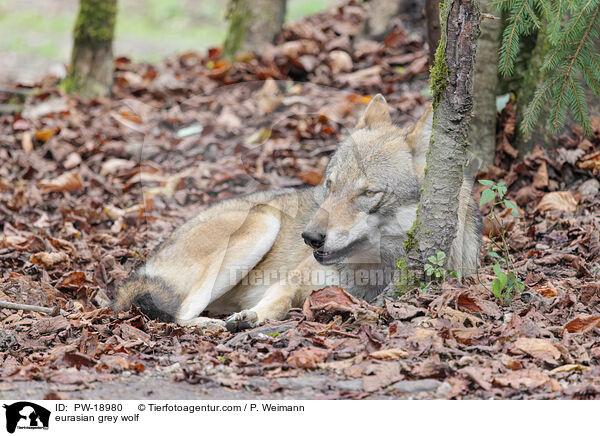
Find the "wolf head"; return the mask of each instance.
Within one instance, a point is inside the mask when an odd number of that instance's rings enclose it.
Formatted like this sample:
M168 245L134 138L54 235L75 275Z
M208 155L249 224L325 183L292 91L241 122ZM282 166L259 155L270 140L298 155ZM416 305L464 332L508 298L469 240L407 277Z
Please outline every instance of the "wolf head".
M428 149L432 126L432 112L430 108L412 128L403 129L392 124L387 103L379 93L370 102L349 137L340 144L331 159L326 171L322 188L323 198L320 207L302 233L305 243L313 248L315 260L323 264L333 264L346 261L364 263L379 262L382 238L403 238L415 219L424 173L426 153Z

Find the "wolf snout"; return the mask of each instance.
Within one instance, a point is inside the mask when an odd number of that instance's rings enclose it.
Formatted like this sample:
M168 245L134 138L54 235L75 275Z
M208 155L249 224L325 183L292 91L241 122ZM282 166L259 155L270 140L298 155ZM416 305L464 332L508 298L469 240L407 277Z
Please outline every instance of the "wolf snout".
M301 235L307 245L314 249L318 249L322 247L325 243L326 235L320 231L306 230Z

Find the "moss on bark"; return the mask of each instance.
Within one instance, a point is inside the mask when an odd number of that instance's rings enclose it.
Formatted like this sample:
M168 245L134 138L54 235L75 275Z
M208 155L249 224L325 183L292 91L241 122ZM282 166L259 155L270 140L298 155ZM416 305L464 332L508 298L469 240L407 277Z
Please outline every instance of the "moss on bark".
M259 52L269 43L273 43L275 38L280 31L285 18L286 6L286 0L229 0L227 17L229 22L229 26L224 44L223 55L226 59L233 60L238 52Z
M423 267L428 257L442 251L448 256L452 242L457 234L459 196L463 182L468 130L473 102L473 83L477 42L479 35L480 13L477 0L446 0L442 12L442 34L431 75L431 84L434 102L434 122L430 144L426 159L427 165L417 217L415 224L409 233L405 247L407 264L406 269L411 271L416 275L423 276Z
M80 8L74 28L74 40L69 73L61 85L69 93L75 93L86 99L101 97L110 94L113 78L113 58L112 49L117 11L117 0L80 0Z

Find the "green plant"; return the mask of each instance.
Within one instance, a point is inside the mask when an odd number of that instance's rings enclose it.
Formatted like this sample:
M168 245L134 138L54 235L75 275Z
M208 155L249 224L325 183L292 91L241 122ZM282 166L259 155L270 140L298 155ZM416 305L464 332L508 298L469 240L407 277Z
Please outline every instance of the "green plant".
M536 32L544 32L550 46L546 54L541 70L548 75L545 81L539 85L523 116L520 128L525 133L531 131L538 119L546 101L551 100L550 126L555 132L563 125L567 107L571 111L576 121L589 131L590 123L586 107L586 98L582 84L582 78L595 95L600 96L600 55L597 48L600 31L600 0L498 0L495 4L502 11L506 12L508 16L507 24L503 32L499 63L499 72L505 76L512 75L519 50L521 38Z
M478 182L487 188L481 192L480 205L491 203L490 218L490 238L492 245L487 254L494 262L492 269L496 276L492 282L492 291L496 297L505 304L509 304L516 292L520 292L524 290L525 286L517 274L512 257L510 254L506 240L505 230L497 217L496 210L500 207L510 210L513 216L520 217L516 205L513 201L504 198L507 190L504 182L496 183L490 180L478 180ZM492 237L496 230L498 231L499 239ZM503 254L501 255L497 253L494 248ZM504 272L501 265L504 265Z
M436 255L429 256L428 259L429 263L424 264L424 270L427 276L429 276L433 279L438 282L443 282L448 274L444 267L446 256L444 252L438 251Z

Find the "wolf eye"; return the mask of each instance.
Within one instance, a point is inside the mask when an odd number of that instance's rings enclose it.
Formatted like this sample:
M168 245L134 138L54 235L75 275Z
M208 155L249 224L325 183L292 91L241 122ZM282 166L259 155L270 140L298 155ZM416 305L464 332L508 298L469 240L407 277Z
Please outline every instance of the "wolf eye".
M331 179L328 179L326 182L326 186L329 190L331 187L331 183L332 185Z
M363 193L363 195L367 197L371 197L375 196L378 192L377 191L369 190L365 190Z

